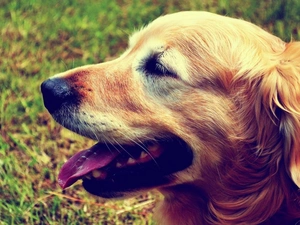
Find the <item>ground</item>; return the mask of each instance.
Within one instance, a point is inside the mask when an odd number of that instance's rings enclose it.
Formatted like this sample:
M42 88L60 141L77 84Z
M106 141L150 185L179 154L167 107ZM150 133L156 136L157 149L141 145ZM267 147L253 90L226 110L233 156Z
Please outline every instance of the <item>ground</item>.
M40 90L41 82L52 75L82 65L102 62L117 56L125 50L129 34L159 16L164 14L182 10L205 10L251 21L287 41L300 39L300 2L296 0L285 1L233 0L171 0L167 1L161 0L115 0L69 0L63 1L41 0L0 0L0 7L0 194L0 225L15 224L126 224L149 225L154 224L152 217L153 206L161 197L157 192L151 192L123 201L107 201L92 197L84 191L79 182L63 192L57 183L57 175L63 163L68 158L77 151L92 145L93 141L75 135L54 122L43 106Z

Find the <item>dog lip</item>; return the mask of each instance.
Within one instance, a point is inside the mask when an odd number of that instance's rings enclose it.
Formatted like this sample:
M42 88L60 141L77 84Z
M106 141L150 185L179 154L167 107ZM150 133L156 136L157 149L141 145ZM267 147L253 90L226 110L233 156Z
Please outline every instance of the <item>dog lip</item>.
M111 146L111 149L108 144L98 143L88 149L83 150L72 156L62 167L58 176L58 182L60 186L64 189L70 186L78 180L87 175L95 170L99 170L109 165L116 158L120 155L119 159L120 161L116 163L116 166L121 163L125 166L132 165L153 159L153 157L158 157L162 153L162 149L158 145L148 143L147 146L128 145L123 145L121 150L116 146ZM142 153L146 148L150 156L145 157ZM142 156L143 156L139 161L135 161ZM127 158L121 157L125 154ZM121 160L126 159L126 163ZM121 151L125 149L127 151Z
M177 137L171 137L153 141L146 141L142 144L135 145L129 144L121 145L107 145L103 143L98 143L90 148L79 152L70 158L63 166L58 177L58 183L64 189L70 186L78 180L82 178L85 189L89 192L96 195L101 196L105 193L110 193L142 189L149 187L159 186L171 182L172 174L176 172L184 169L191 165L193 158L193 154L191 149L184 141ZM97 175L98 172L106 176Z
M154 142L144 142L143 144L144 148L136 146L131 149L126 149L126 152L129 153L147 148L146 154L151 153L153 159L143 161L145 156L143 156L141 152L138 157L133 156L137 162L132 165L127 162L127 166L120 165L120 167L116 166L122 156L117 156L115 160L107 166L99 171L105 173L105 176L94 176L90 173L82 177L83 182L82 185L89 193L106 198L113 198L121 193L137 191L138 190L146 190L150 188L159 187L163 185L168 185L174 182L177 178L172 174L185 169L191 165L193 160L193 152L188 144L178 137L174 136L168 136L168 138L158 139ZM131 146L123 146L122 150Z

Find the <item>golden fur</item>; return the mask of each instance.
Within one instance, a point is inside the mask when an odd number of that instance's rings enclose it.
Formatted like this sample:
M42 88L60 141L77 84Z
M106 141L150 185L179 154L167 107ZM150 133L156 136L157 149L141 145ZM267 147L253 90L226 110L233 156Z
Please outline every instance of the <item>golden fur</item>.
M158 206L155 214L158 224L165 225L273 224L295 224L300 218L300 85L300 42L286 43L256 26L245 21L203 12L181 12L161 17L132 36L127 51L119 58L109 62L77 68L55 76L67 80L78 92L83 99L80 104L80 120L89 123L102 123L103 127L78 127L74 130L81 134L91 137L95 135L97 140L125 144L132 140L143 141L158 135L170 133L184 140L191 148L194 156L192 165L181 171L174 173L172 183L157 187L166 198ZM166 71L173 71L168 75L149 74L139 68L145 57L158 54ZM83 116L89 111L89 119Z

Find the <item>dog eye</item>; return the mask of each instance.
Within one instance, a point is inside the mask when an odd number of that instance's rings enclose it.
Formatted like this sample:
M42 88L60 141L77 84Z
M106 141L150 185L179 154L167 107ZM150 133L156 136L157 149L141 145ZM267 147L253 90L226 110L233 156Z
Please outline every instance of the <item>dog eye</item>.
M176 75L172 72L167 69L163 64L158 61L157 57L151 57L147 59L144 65L144 67L143 69L146 74L157 76L169 76L176 77Z

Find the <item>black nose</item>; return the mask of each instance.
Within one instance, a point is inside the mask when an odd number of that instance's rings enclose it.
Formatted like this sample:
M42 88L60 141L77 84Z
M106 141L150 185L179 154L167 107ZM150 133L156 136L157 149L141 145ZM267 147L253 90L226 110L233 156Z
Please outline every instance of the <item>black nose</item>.
M57 78L53 78L45 81L41 84L41 89L43 96L45 108L46 107L50 113L52 113L57 110L61 109L61 107L65 104L70 104L76 102L76 96L70 85L69 86L68 82L63 79Z

